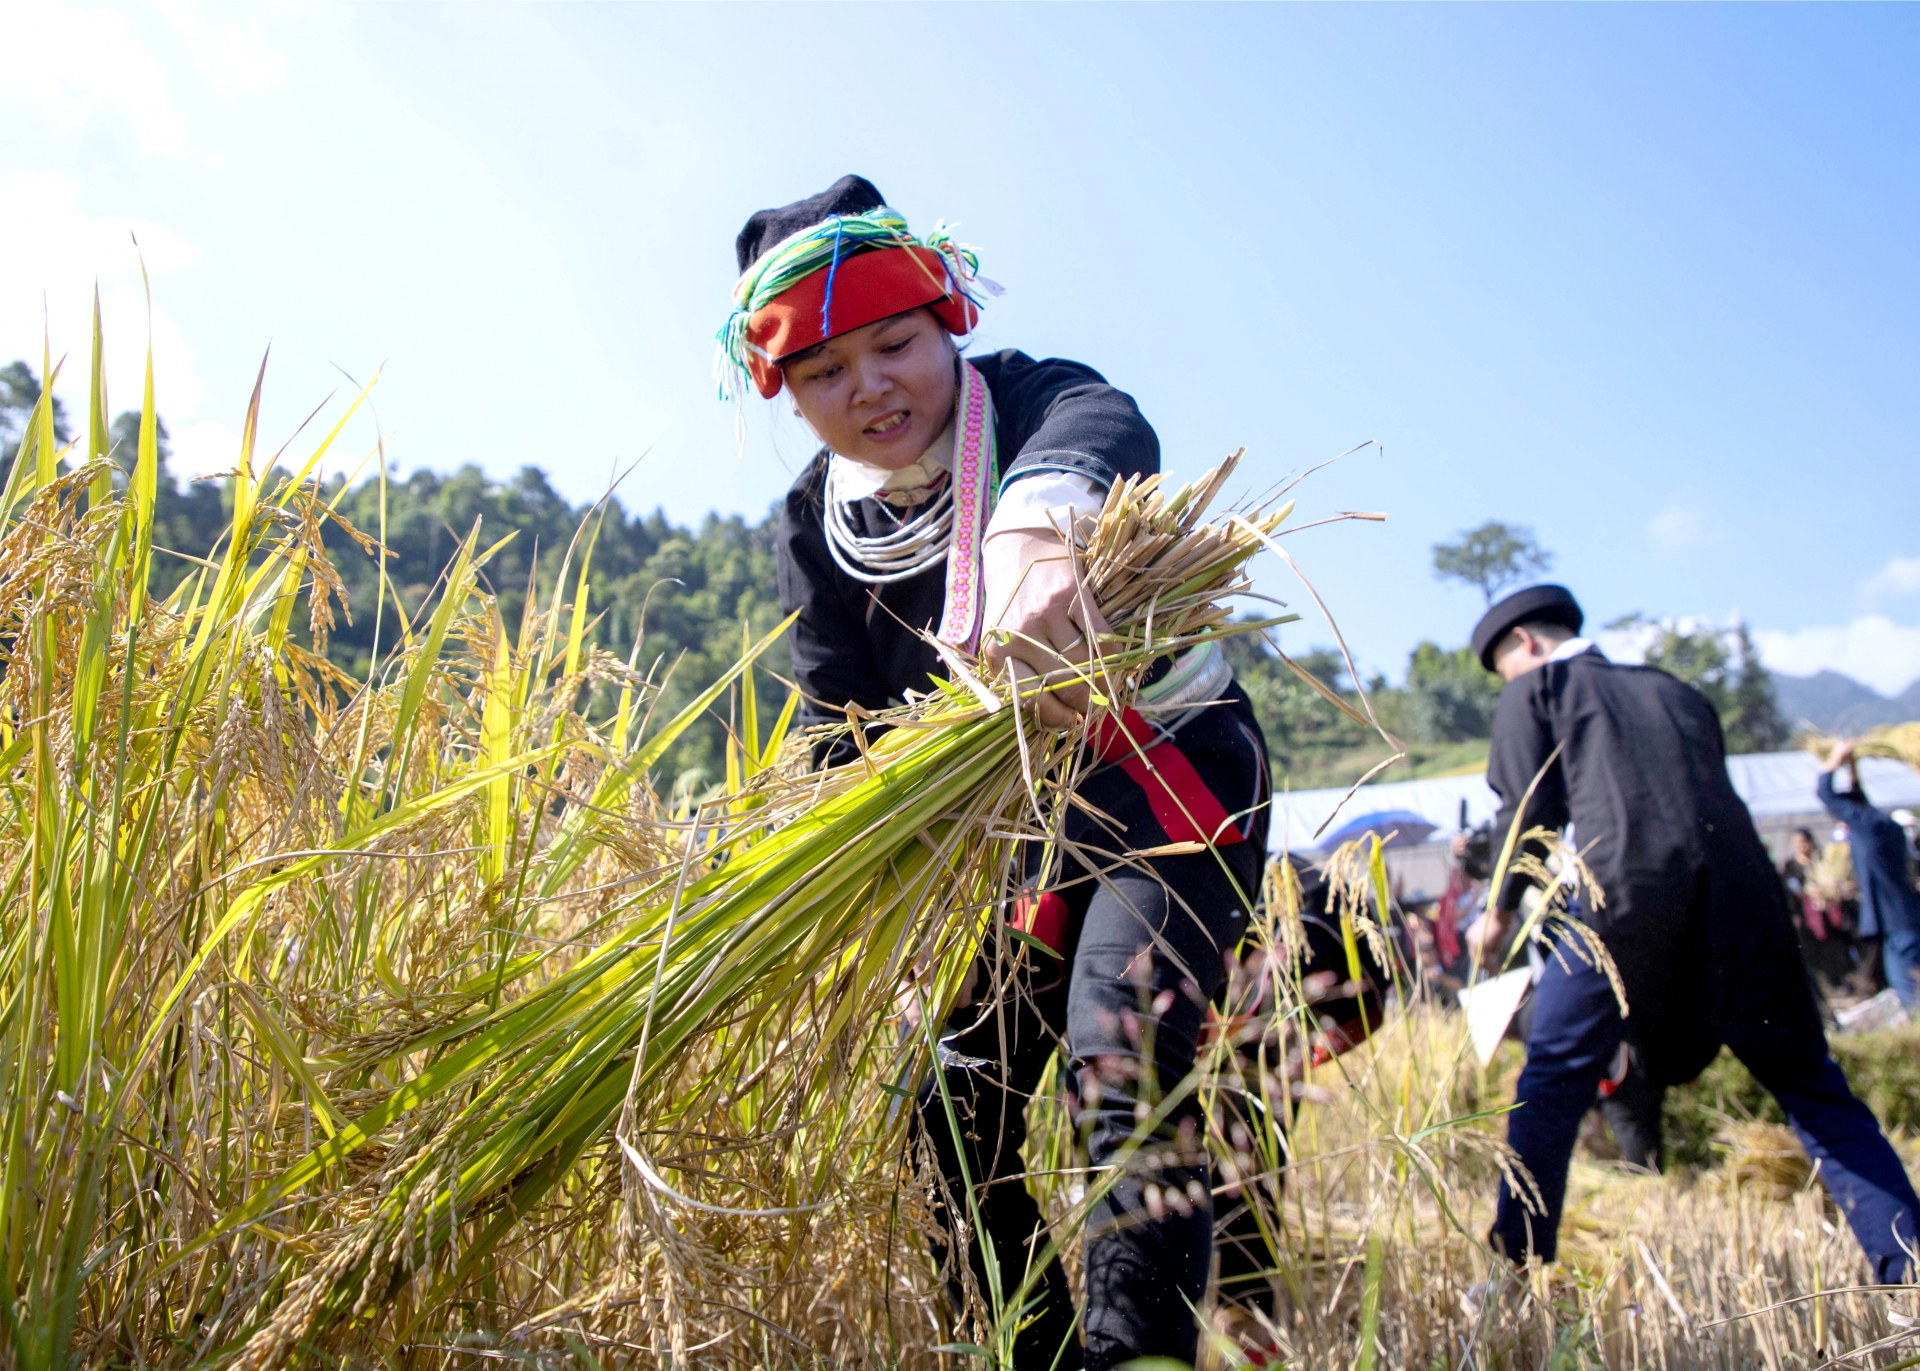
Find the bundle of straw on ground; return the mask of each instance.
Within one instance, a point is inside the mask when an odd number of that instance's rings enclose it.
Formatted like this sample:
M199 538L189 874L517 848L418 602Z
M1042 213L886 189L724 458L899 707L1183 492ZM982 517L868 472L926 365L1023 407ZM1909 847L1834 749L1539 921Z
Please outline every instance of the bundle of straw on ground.
M1484 1247L1501 1172L1499 1138L1521 1060L1518 1044L1507 1044L1484 1071L1467 1051L1461 1016L1420 1004L1390 1015L1371 1039L1348 1055L1306 1072L1297 1122L1284 1138L1263 1140L1256 1126L1250 1160L1234 1190L1260 1207L1276 1260L1263 1308L1204 1310L1218 1334L1203 1347L1202 1366L1220 1371L1249 1364L1294 1367L1660 1368L1677 1371L1755 1367L1904 1366L1920 1341L1920 1299L1913 1288L1877 1289L1849 1231L1785 1130L1728 1124L1728 1168L1657 1176L1583 1158L1573 1165L1557 1264L1514 1271ZM1265 1345L1265 1362L1250 1362L1246 1348Z
M960 1351L925 1241L928 1209L902 1139L906 1095L929 1052L923 1032L983 937L1019 941L1002 920L1015 843L1043 839L1076 780L1077 740L1034 732L1001 683L956 660L953 685L883 719L850 721L866 751L853 766L814 776L787 707L764 728L751 656L679 715L655 717L658 678L595 648L586 589L590 529L549 594L509 626L482 589L487 546L470 535L425 605L381 597L377 664L366 680L345 679L322 656L336 582L318 536L332 498L313 479L338 426L284 479L256 475L257 389L238 456L232 530L165 603L148 597L158 425L149 383L137 452L111 455L97 322L86 437L62 449L46 388L0 498L0 782L6 786L0 998L0 1362L21 1367L258 1365L835 1366L930 1368L994 1356ZM1269 1314L1251 1319L1283 1365L1792 1366L1902 1337L1908 1303L1859 1290L1859 1260L1812 1183L1782 1202L1749 1188L1579 1170L1561 1266L1479 1291L1501 1269L1480 1243L1501 1165L1498 1114L1513 1063L1468 1067L1460 1023L1407 994L1372 1042L1279 1088L1300 1110L1293 1126L1234 1131L1248 1076L1216 1050L1199 1079L1222 1191L1252 1196L1275 1254ZM1223 600L1286 511L1204 520L1226 471L1184 494L1128 484L1080 534L1082 567L1116 629L1092 677L1117 702L1153 656L1225 629ZM691 806L658 799L649 772L698 713L731 701L730 782ZM1069 1250L1088 1183L1067 1130L1039 1127L1030 1185L1053 1203ZM1287 966L1294 935L1284 889L1255 922L1244 965ZM1284 974L1274 984L1281 1019L1307 1002ZM1348 908L1350 935L1378 937L1364 900ZM1236 1342L1220 1338L1205 1353L1220 1366L1245 1364ZM1376 853L1350 865L1376 891Z
M1837 906L1846 901L1857 899L1859 892L1849 843L1845 841L1832 841L1819 849L1807 878L1808 894L1829 905Z

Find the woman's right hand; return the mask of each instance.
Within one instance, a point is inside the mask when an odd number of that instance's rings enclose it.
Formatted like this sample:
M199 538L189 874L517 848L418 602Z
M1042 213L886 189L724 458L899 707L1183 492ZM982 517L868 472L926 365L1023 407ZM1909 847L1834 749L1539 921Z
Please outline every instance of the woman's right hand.
M1077 578L1073 562L1061 537L1052 531L1019 529L996 533L984 544L982 570L986 661L997 674L1011 670L1018 688L1029 701L1036 721L1045 728L1065 729L1090 707L1089 689L1079 668L1090 659L1093 640L1111 629ZM1047 681L1070 679L1072 683L1038 693L1028 694Z

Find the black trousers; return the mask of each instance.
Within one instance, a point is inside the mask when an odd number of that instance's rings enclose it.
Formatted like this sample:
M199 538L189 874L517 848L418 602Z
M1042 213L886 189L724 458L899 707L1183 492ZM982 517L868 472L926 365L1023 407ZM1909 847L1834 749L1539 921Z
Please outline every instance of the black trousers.
M1213 1206L1198 1114L1190 1094L1156 1119L1156 1111L1192 1070L1207 1004L1224 979L1223 957L1243 936L1264 866L1268 793L1263 745L1248 704L1235 688L1233 699L1202 711L1173 737L1207 788L1238 821L1244 840L1201 853L1121 861L1121 854L1166 843L1142 786L1114 765L1090 775L1080 794L1112 823L1075 808L1065 824L1069 857L1050 887L1067 905L1063 957L1057 961L1016 942L1008 959L984 953L981 985L1001 991L952 1014L943 1031L941 1068L919 1091L918 1127L941 1171L939 1258L946 1263L963 1233L969 1266L983 1297L997 1285L1003 1302L1030 1279L1030 1303L1013 1353L1016 1369L1109 1367L1147 1355L1193 1361L1198 1332L1193 1310L1204 1296L1212 1260ZM1076 1331L1072 1292L1058 1261L1040 1262L1049 1233L1022 1180L1026 1108L1056 1050L1068 1068L1074 1113L1091 1168L1089 1190L1119 1175L1093 1210L1086 1228L1084 1314Z
M1650 1077L1640 1053L1630 1047L1627 1073L1612 1092L1601 1100L1599 1107L1623 1161L1647 1171L1661 1171L1663 1162L1664 1140L1662 1119L1666 1087L1657 1083Z
M1666 1086L1654 1080L1648 1070L1644 1052L1629 1041L1627 1072L1611 1093L1597 1096L1593 1106L1601 1115L1614 1140L1622 1161L1649 1171L1661 1171L1664 1150L1663 1111ZM1505 1035L1523 1044L1529 1041L1539 1002L1537 988L1529 988Z

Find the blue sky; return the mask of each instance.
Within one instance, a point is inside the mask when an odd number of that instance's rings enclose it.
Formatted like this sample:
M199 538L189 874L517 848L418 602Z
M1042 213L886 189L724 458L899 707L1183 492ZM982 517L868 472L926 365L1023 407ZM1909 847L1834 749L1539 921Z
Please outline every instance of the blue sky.
M1596 621L1631 612L1748 620L1779 669L1839 668L1890 691L1920 675L1920 257L1912 249L1920 200L1920 12L1904 7L436 7L142 8L45 5L0 10L10 75L0 94L0 358L38 357L45 309L56 347L84 365L87 289L97 275L107 303L115 407L134 403L144 319L130 230L152 270L160 401L192 470L229 466L248 387L270 342L266 434L283 440L322 398L385 365L374 407L390 459L403 470L473 461L500 475L537 462L574 498L598 493L615 464L642 459L622 498L691 521L710 509L760 514L810 446L791 419L754 402L744 453L711 383L711 343L732 280L731 239L745 215L859 170L917 225L953 220L1003 286L976 343L1084 359L1138 397L1182 476L1245 444L1252 488L1371 437L1385 446L1314 478L1302 510L1381 509L1390 521L1307 532L1296 549L1366 668L1397 675L1416 640L1464 641L1479 597L1431 578L1430 544L1491 516L1532 525ZM1269 561L1261 589L1304 602Z

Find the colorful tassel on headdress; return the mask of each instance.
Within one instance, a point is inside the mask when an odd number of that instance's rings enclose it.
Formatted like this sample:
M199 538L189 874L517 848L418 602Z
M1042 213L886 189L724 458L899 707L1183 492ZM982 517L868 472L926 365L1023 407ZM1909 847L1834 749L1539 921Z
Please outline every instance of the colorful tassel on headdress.
M832 270L853 253L873 248L924 247L939 254L947 270L946 290L960 294L977 306L984 303L981 292L999 295L997 285L978 276L978 253L954 239L950 227L942 220L922 239L911 234L904 216L885 205L864 214L833 217L792 235L765 251L738 280L732 294L735 307L717 334L716 377L722 399L744 397L748 354L753 346L747 336L748 320L756 311L817 270Z

